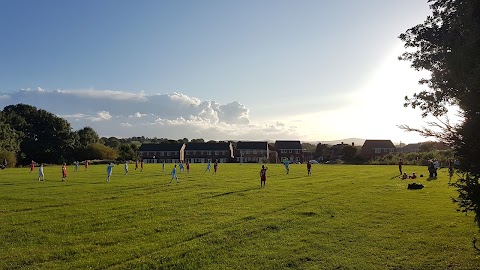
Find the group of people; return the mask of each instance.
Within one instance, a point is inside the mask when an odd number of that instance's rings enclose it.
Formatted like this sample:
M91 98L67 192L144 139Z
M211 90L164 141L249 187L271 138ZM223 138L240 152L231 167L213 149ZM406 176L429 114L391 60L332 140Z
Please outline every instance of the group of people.
M438 171L440 168L440 164L438 160L436 159L429 159L428 162L427 168L429 173L429 179L436 179L438 176ZM401 158L398 163L399 173L400 171L400 177L398 178L405 179L414 179L418 177L415 173L415 172L411 175L410 176L403 172L403 161ZM454 166L459 164L460 163L456 160L450 159L448 161L448 171L450 179L450 181L453 176L454 172ZM424 175L420 175L421 178Z
M40 164L38 168L38 181L45 181L44 164L45 163L40 163ZM62 183L64 180L65 182L68 175L66 163L63 163L61 168L62 174ZM30 173L34 172L36 163L34 160L32 160L30 166ZM79 163L78 161L74 161L75 171L78 171ZM88 168L88 161L89 160L85 161L85 170L89 169Z

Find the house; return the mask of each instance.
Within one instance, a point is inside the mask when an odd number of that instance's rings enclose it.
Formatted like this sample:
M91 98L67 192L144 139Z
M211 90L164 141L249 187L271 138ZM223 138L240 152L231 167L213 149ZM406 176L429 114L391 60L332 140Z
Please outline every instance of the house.
M189 143L185 144L184 155L184 161L191 163L201 163L212 162L215 160L224 163L232 160L231 159L233 148L230 143L222 142L214 143ZM158 144L142 144L137 153L146 163L179 163L181 158L180 152L184 144L178 143L162 143Z
M394 144L389 140L366 140L361 149L360 156L365 159L378 159L382 157L387 154L396 152L396 148Z
M261 163L266 161L269 159L270 153L268 142L264 141L238 141L235 152L236 161L242 163Z
M178 163L180 159L180 151L183 144L179 143L161 143L159 144L142 144L137 152L138 156L143 159L145 163Z
M402 153L419 152L420 150L420 146L421 148L422 143L411 143L413 144L409 144L401 148L397 149L397 151Z
M304 156L303 149L301 145L300 141L277 140L275 143L275 147L278 157L278 161L285 162L283 161L288 160L292 162L303 162L304 160Z
M233 154L233 148L231 143L223 142L209 142L205 143L187 143L185 150L185 161L191 163L203 163L212 162L216 160L221 163L231 162Z

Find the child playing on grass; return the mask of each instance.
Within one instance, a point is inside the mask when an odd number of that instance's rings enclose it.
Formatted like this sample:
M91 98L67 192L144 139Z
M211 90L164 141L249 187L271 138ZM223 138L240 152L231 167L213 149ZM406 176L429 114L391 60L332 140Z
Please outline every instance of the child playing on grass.
M266 172L268 169L269 168L264 166L266 165L262 165L262 169L260 171L260 181L261 187L265 187L266 181Z
M172 177L170 182L171 184L174 178L175 178L177 182L178 183L179 183L176 171L176 165L177 167L176 163L171 173Z
M114 163L110 163L107 167L107 177L106 181L109 182L110 180L111 175L113 171Z
M289 174L289 161L287 160L285 160L284 165L286 170L286 174Z
M65 181L67 176L67 170L66 163L63 163L62 168L62 181Z
M44 176L43 163L42 163L39 168L38 175L38 181L44 181Z
M208 172L206 171L210 172L211 165L210 161L208 161L206 169L204 173Z

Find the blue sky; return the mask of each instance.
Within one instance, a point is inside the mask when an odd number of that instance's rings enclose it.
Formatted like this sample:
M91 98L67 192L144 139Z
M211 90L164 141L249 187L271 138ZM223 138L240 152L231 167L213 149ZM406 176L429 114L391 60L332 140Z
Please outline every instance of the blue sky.
M102 136L151 136L177 138L238 139L294 139L318 141L354 137L412 142L424 139L414 134L405 133L396 127L401 124L422 125L421 112L403 108L403 96L421 90L416 82L422 75L396 59L403 49L398 35L414 25L422 22L430 12L426 1L410 0L282 1L55 1L0 1L0 107L14 103L23 102L47 109L69 120L75 130L90 125Z

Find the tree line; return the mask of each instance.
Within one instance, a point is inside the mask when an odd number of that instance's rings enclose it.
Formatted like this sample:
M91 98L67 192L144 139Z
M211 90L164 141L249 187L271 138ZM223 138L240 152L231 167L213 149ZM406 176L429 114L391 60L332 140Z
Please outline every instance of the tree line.
M137 151L142 143L186 143L190 141L186 138L175 140L164 138L132 137L128 138L100 137L94 129L88 126L74 132L68 121L45 110L26 104L7 105L0 113L0 161L7 160L8 166L13 167L17 165L27 165L32 161L53 164L69 163L76 161L103 159L112 160L137 160ZM191 142L206 142L201 139L191 139ZM212 143L217 141L207 141Z

